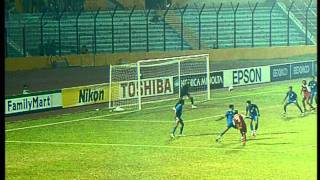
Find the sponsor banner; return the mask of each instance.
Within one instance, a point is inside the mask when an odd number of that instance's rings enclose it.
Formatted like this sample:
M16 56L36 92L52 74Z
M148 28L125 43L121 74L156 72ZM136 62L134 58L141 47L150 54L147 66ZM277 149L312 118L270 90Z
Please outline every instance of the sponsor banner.
M162 95L173 94L173 77L158 77L160 78L141 79L140 86L141 92L141 97L157 96ZM119 95L120 99L124 99L137 98L138 96L138 85L137 80L133 81L129 81L121 82L119 84Z
M226 70L222 71L225 73L223 74L224 80L224 87L235 86L244 85L261 83L270 82L270 66L262 66L258 67L254 67L238 69Z
M62 102L63 108L70 107L80 106L85 105L100 103L107 102L108 100L108 87L110 87L106 84L100 84L96 85L84 86L70 88L66 88L62 89Z
M207 79L206 74L191 74L193 75L188 75L180 76L180 85L182 88L188 81L190 82L190 86L188 90L190 92L195 92L201 90L206 90L207 86ZM175 76L174 79L174 93L179 93L179 77L177 76Z
M270 74L271 82L277 81L290 80L290 64L282 64L284 65L279 65L271 66L270 69Z
M219 71L215 72L211 72L210 75L211 79L210 83L211 81L211 87L209 88L213 89L216 89L223 88L224 80L224 78L223 71Z
M62 107L61 96L61 92L60 90L58 91L52 91L36 93L27 94L23 95L13 96L6 98L5 103L5 114L8 115L13 115L31 112L44 111L52 109L60 108Z
M291 64L291 79L294 79L306 77L311 77L313 75L312 62L303 62L301 63L297 63Z
M201 90L207 90L207 74L203 73L205 74L201 74L185 75L180 77L180 85L181 87L185 85L188 80L190 83L189 93L190 92L195 92ZM223 71L220 71L216 72L211 72L210 75L210 89L215 89L222 88L223 86ZM174 93L178 93L179 91L179 79L178 77L174 77Z

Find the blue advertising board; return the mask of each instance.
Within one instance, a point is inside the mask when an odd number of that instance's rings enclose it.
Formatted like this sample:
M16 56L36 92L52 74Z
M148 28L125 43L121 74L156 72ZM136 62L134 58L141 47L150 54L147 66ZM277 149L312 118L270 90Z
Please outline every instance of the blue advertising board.
M216 89L223 88L224 80L223 71L219 71L215 72L211 72L210 74L211 80L210 82L211 84L210 88L212 89Z
M270 67L270 76L271 82L277 81L290 80L290 72L291 74L290 69L291 71L290 67L290 64L284 64L282 65L275 65Z
M300 62L302 63L297 63L291 64L291 79L294 79L306 77L311 77L313 74L313 62Z
M185 75L180 77L180 82L181 87L186 84L187 81L191 82L190 83L190 85L189 92L193 92L201 90L206 90L207 86L207 75L205 74L193 74L191 75ZM224 80L223 75L223 71L219 71L215 72L211 72L210 75L210 89L214 89L223 88L223 82ZM174 83L174 93L178 93L179 91L179 79L178 77L174 77L173 81Z
M39 112L62 108L62 101L61 90L52 90L54 91L33 92L35 93L17 95L15 96L10 96L6 97L5 102L5 115L7 116L16 115L34 112Z

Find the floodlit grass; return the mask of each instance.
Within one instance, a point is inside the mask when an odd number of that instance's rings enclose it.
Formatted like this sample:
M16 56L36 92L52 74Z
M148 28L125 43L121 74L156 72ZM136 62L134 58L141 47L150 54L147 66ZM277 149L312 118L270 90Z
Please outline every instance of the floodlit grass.
M300 99L299 90L300 80L236 88L232 93L224 89L215 91L212 100L199 104L197 109L191 109L187 99L183 116L185 120L185 137L178 137L173 140L168 136L173 126L173 101L146 105L143 111L120 114L112 114L106 110L82 112L74 115L70 114L44 119L11 123L6 122L6 179L246 179L316 179L316 148L317 114L309 112L305 117L300 117L297 107L288 106L288 114L286 118L282 117L282 101L289 85L293 85ZM214 140L217 135L226 125L225 119L219 121L219 116L223 114L227 109L228 104L233 103L242 114L245 110L245 102L248 98L259 106L261 111L260 124L257 136L253 139L248 132L249 139L246 146L241 145L239 132L233 129L226 133L221 143L216 144ZM59 124L51 124L57 122L64 122ZM249 125L246 119L249 133Z

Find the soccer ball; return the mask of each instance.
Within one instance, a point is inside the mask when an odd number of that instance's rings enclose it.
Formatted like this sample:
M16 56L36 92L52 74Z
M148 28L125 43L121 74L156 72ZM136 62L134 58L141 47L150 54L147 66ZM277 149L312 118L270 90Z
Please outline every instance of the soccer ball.
M233 86L229 86L228 90L231 91L233 90Z

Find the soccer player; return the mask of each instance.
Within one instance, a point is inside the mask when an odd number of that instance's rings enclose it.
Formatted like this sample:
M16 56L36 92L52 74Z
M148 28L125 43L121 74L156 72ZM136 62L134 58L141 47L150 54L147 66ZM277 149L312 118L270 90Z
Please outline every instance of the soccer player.
M308 85L311 91L311 98L310 103L312 106L313 102L313 100L314 98L317 105L317 81L315 80L315 76L313 76L311 81L309 81Z
M310 101L311 99L311 95L308 85L307 87L307 82L306 80L302 80L301 92L300 92L302 96L302 92L303 93L303 97L302 102L304 110L305 113L306 111L306 103L308 104L311 110L312 110L316 109L311 105Z
M234 105L232 104L229 105L229 109L225 114L225 116L227 121L227 125L226 127L221 134L217 136L216 141L217 142L221 139L224 134L232 127L235 128L234 124L233 123L233 118L235 113L234 109Z
M184 124L182 117L181 119L183 106L184 105L184 101L183 99L179 99L179 100L176 106L175 107L175 123L176 123L171 134L171 137L174 138L175 136L175 132L179 124L181 124L180 128L180 132L179 136L183 136L183 132Z
M305 115L304 114L302 110L297 101L297 94L292 90L292 86L289 86L289 90L286 95L283 101L283 104L287 98L288 98L287 102L284 105L284 111L283 115L287 114L286 113L287 106L290 104L295 104L297 106L301 113L301 116Z
M192 108L196 108L198 107L194 105L194 100L192 96L190 95L189 91L190 85L190 81L188 80L185 85L182 86L180 93L180 99L181 99L185 96L186 96L190 99L192 107Z
M236 128L237 129L240 131L242 144L245 145L246 143L246 136L247 128L244 120L242 116L242 115L239 114L237 110L235 110L235 114L233 118L233 121Z
M246 110L246 115L250 120L250 125L251 135L254 136L256 135L256 132L258 128L258 116L260 116L260 114L258 106L256 104L252 104L250 100L249 100L245 103L247 103ZM255 122L255 128L253 128L253 122ZM249 116L248 115L248 111L249 112Z
M238 113L238 110L233 110L233 104L232 106L232 110L230 107L230 110L226 112L227 120L227 128L216 138L216 142L219 142L224 134L232 127L239 130L240 131L242 144L245 145L246 141L246 134L247 130L246 125L244 121L242 116ZM230 118L231 116L231 120L230 122ZM228 117L227 115L228 113Z

